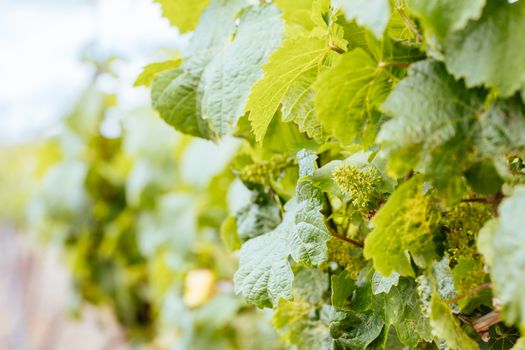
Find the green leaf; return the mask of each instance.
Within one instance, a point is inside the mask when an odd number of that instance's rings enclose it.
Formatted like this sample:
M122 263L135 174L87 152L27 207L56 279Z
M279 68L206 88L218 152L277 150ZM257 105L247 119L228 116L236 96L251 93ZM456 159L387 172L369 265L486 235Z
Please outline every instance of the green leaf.
M356 288L355 282L349 277L345 271L340 272L342 273L331 275L331 292L332 290L331 298L331 302L332 306L342 308L346 306L348 299Z
M330 237L323 220L323 216L320 212L321 208L319 204L308 201L302 201L298 205L295 217L294 227L291 231L290 243L291 255L295 261L303 262L308 265L318 265L327 260L327 250L326 243Z
M374 33L377 38L381 38L389 21L391 9L388 0L333 0L334 6L342 7L346 17L349 20L355 20L358 24L366 27Z
M416 176L406 183L400 185L372 220L373 229L365 239L364 257L368 259L373 259L374 268L384 276L390 276L394 271L403 276L415 276L411 263L411 257L419 267L427 267L437 255L433 241L433 235L437 227L439 212L435 207L431 197L423 193L423 180L421 176Z
M256 193L253 194L252 201L245 206L238 210L235 214L238 235L243 241L257 236L272 230L281 222L280 209L276 202L264 193Z
M486 113L483 114L480 119L481 129L481 138L479 146L482 153L488 157L494 159L511 154L521 154L522 158L525 154L525 106L517 97L507 100L497 100Z
M283 26L279 11L274 5L262 5L244 9L239 17L239 25L235 33L234 39L221 51L213 59L206 67L199 85L199 91L201 95L202 117L209 121L210 127L217 135L222 136L230 132L244 112L246 102L251 86L263 75L260 66L266 62L269 56L281 42L281 34Z
M294 82L302 77L304 73L318 66L329 51L328 47L325 40L314 38L299 38L297 39L284 41L281 48L274 52L269 58L269 62L263 67L264 76L252 87L245 110L250 112L249 117L257 143L262 140L271 121L278 109L280 104Z
M322 208L322 197L320 191L314 187L309 179L303 178L313 174L316 168L315 161L317 157L315 153L305 150L301 150L297 155L299 166L299 175L301 178L298 183L296 191L296 195L299 202L296 209L295 218L295 224L291 234L291 254L294 260L310 265L318 265L326 260L328 256L327 251L327 242L330 236L324 223L324 218L320 211Z
M287 234L287 230L290 225L291 215L285 216L283 222L275 230L252 239L243 244L240 251L240 255L239 268L235 274L234 278L235 290L236 294L242 294L248 303L254 304L259 307L271 307L278 304L279 299L292 299L292 290L293 275L291 267L288 261L289 251L289 238Z
M289 34L294 33L298 30L310 30L314 28L315 24L311 18L312 6L313 0L275 0L274 3L282 10L283 14L283 18L288 26L287 33Z
M200 137L209 138L214 136L202 116L200 106L199 85L205 68L211 61L220 49L227 44L235 26L234 17L243 4L243 0L237 0L226 2L222 0L214 0L204 12L201 20L193 36L187 52L184 56L184 62L181 67L175 70L166 71L158 74L153 81L151 95L153 107L158 110L164 120L181 132Z
M291 301L281 300L274 314L273 321L273 325L281 336L288 344L295 345L297 349L311 349L328 350L332 349L333 338L330 335L329 321L328 317L322 317L322 319L312 319L311 315L316 313L318 309L313 305L308 303L301 299ZM330 309L327 305L319 311L323 315L329 313Z
M331 307L322 304L322 298L328 287L328 275L319 269L310 269L302 268L297 271L295 279L293 283L293 301L289 301L281 299L278 304L273 317L273 324L277 331L288 344L294 345L302 349L330 349L332 341L329 330L329 325L330 317L333 312ZM311 316L316 314L319 313L320 317Z
M441 299L436 293L433 293L431 301L431 308L430 321L433 334L440 339L444 339L449 349L454 350L461 350L468 349L474 350L479 349L478 344L464 332L458 320L453 315L446 302Z
M338 313L340 319L332 322L330 326L330 331L338 344L353 350L364 350L380 335L384 325L384 321L376 314L370 311L364 312L345 311Z
M379 67L377 62L363 49L357 48L351 52L341 55L331 69L320 75L318 80L314 87L317 93L315 100L315 104L318 119L326 130L345 143L352 141L363 131L366 125L372 123L371 114L384 100L390 90L389 76Z
M374 294L374 276L376 272L370 270L367 275L367 282L358 288L354 302L352 306L360 310L370 310L381 316L385 324L385 332L391 327L395 329L395 333L394 337L404 344L414 348L419 342L431 340L429 320L422 310L422 306L417 293L416 285L413 280L405 278L399 278L398 283L390 288L389 292ZM394 335L386 333L381 341L384 343ZM385 348L380 346L377 344L379 348Z
M154 0L155 2L160 3L162 10L162 15L168 19L171 25L177 26L180 32L183 33L188 32L193 30L199 21L199 17L204 9L208 4L210 0Z
M469 184L474 191L478 193L486 196L491 195L495 193L500 189L503 182L494 166L491 162L485 161L480 162L476 163L465 172L465 176Z
M462 168L469 164L464 161L476 135L476 112L481 106L480 98L476 92L467 90L461 83L454 80L446 71L443 64L428 60L411 65L407 77L398 83L383 105L384 112L393 117L382 126L377 139L388 155L388 171L395 176L403 176L415 167L420 171L432 177L443 187L456 176L461 176Z
M397 286L399 282L399 274L395 272L390 275L391 276L386 277L382 275L377 271L373 273L372 282L372 293L375 294L385 293L388 294L393 286Z
M447 256L445 255L441 260L437 261L432 264L432 270L433 276L437 282L436 291L442 299L448 301L452 299L457 296L457 292L454 285L453 273L449 265L449 261Z
M245 243L241 248L239 268L234 277L236 293L242 293L248 302L261 307L270 307L277 304L279 298L291 299L291 285L293 277L288 259L291 255L296 261L311 265L317 265L326 259L326 245L329 235L326 231L319 206L308 201L297 203L297 199L292 199L285 205L285 213L282 223L272 231L254 238Z
M525 262L523 256L525 237L525 217L523 213L525 206L525 186L517 186L510 197L504 199L498 210L499 214L498 218L487 223L480 232L478 242L478 248L484 256L487 263L491 268L491 277L495 294L500 300L503 306L503 317L511 324L519 323L523 327L525 323L525 297L523 291L525 287L523 272L525 268Z
M155 76L159 73L168 70L172 70L177 68L181 65L182 61L181 59L177 59L173 60L168 60L168 61L152 63L145 66L135 81L133 87L144 86L150 86L152 83Z
M305 132L309 136L321 144L325 138L323 129L316 117L314 102L315 94L312 86L317 78L318 69L313 68L299 76L290 86L288 92L284 97L282 101L282 120L285 122L292 121L297 124L301 132Z
M464 29L448 36L444 42L445 56L445 62L449 71L458 78L464 78L468 87L483 85L489 88L494 88L498 94L504 97L509 97L524 86L525 80L525 34L522 29L525 25L525 4L522 0L512 4L508 1L488 0L480 20L470 21Z
M296 271L293 284L293 292L294 298L301 298L309 303L318 305L322 303L324 295L328 289L329 275L320 269L300 267Z
M467 24L469 20L475 20L479 18L487 0L409 0L408 3L412 13L419 17L425 26L427 28L441 39L446 37L450 33L463 29Z
M272 231L249 240L241 247L239 268L234 277L236 293L242 293L247 301L261 307L277 305L279 298L291 299L291 285L293 277L288 260L289 255L296 261L311 266L319 265L327 259L327 248L326 243L330 237L324 223L323 216L320 212L322 204L319 200L317 190L306 181L301 181L297 187L297 197L293 198L286 203L284 216L281 224ZM315 169L316 154L305 150L298 153L299 173L303 176L311 174ZM277 276L279 272L283 276Z

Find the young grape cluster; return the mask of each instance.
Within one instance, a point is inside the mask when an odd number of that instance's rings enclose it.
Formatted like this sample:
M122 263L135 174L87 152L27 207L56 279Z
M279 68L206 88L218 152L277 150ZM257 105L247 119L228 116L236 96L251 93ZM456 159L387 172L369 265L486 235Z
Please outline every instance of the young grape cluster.
M476 248L476 237L479 231L486 221L492 217L491 207L484 203L460 203L443 215L442 223L446 231L446 250L449 256L451 264L454 265L459 261L461 257L476 258L480 258Z
M327 241L328 254L330 258L330 261L336 262L340 266L347 272L352 279L357 279L358 274L366 264L366 262L359 249L353 248L347 243L337 239L333 238Z
M244 167L240 172L240 179L246 183L262 185L263 186L268 186L272 180L277 178L280 176L284 169L293 164L293 158L290 158L284 155L276 155L269 160L253 163Z
M362 168L352 165L341 165L334 170L332 174L336 183L344 193L351 197L351 204L359 209L364 209L369 208L372 203L378 198L378 189L381 183L382 178L378 170L374 166L369 166Z

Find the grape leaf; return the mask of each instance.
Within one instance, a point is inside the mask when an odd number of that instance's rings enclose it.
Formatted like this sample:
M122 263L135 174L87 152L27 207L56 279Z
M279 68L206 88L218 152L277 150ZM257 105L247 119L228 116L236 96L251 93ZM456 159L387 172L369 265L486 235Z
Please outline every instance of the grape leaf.
M400 281L399 286L395 286L388 294L382 294L378 300L381 300L379 312L385 312L385 323L392 326L396 331L396 335L400 342L413 348L419 343L423 341L430 341L431 337L430 326L428 317L423 313L415 285L412 281L405 279Z
M463 29L467 24L469 20L475 20L479 18L487 0L410 0L408 3L412 13L419 17L427 28L431 30L436 35L441 39L446 37L450 33Z
M460 176L463 169L469 163L464 161L476 135L476 111L481 108L481 98L476 91L469 91L461 84L448 75L443 65L437 62L427 60L411 65L407 77L398 83L383 105L383 111L394 118L385 123L379 132L377 140L388 155L388 171L396 176L403 176L415 167L420 171L432 177L441 188L445 187L453 180L454 176Z
M356 292L356 296L352 307L362 311L369 310L381 316L385 324L385 332L391 327L395 328L396 333L394 337L404 344L413 348L421 341L427 341L431 340L429 320L422 311L422 306L417 293L416 285L412 280L405 278L399 278L397 284L391 286L388 292L375 293L374 278L377 272L371 269L367 274L367 279L365 284L361 285ZM387 332L378 342L384 344L392 335Z
M458 321L453 315L446 302L442 300L436 293L433 293L431 301L431 308L430 321L433 334L440 339L444 339L449 349L454 350L458 350L469 349L474 350L479 348L478 344L463 331Z
M296 209L295 218L295 224L291 234L291 254L294 260L302 262L308 265L318 265L327 259L327 247L326 243L330 236L324 223L324 219L321 213L322 205L322 197L320 191L314 187L309 178L304 178L313 174L316 168L315 161L317 157L313 152L305 150L300 150L297 155L299 166L299 175L301 178L298 183L296 191L296 195L299 202Z
M297 346L302 349L331 349L331 345L333 341L330 335L329 328L330 317L333 313L332 308L322 304L322 298L328 286L328 275L320 270L316 269L303 269L298 270L293 284L293 301L280 300L275 311L273 318L273 325L282 337L288 344ZM313 318L312 314L320 313L320 318Z
M371 114L374 108L382 103L390 90L389 76L384 71L378 67L378 63L363 49L357 48L351 52L341 55L334 64L333 68L320 75L318 80L314 87L316 91L315 104L318 119L327 131L344 142L349 142L359 135L367 123L371 123Z
M285 122L292 121L298 125L300 131L305 133L310 137L316 140L317 142L322 143L324 138L324 132L322 127L316 117L314 102L315 93L312 87L317 77L318 69L313 68L299 76L290 86L287 94L283 97L282 104L282 120Z
M306 181L300 181L297 187L297 197L293 198L286 203L283 221L273 231L263 234L248 241L241 247L239 268L234 277L236 293L242 293L247 301L261 307L277 305L279 298L290 299L293 276L288 259L290 255L295 261L315 266L325 261L327 257L327 250L326 243L330 236L324 224L321 207L316 191L319 191ZM298 155L300 176L310 175L315 169L315 154L308 151L300 151ZM280 272L283 276L276 276ZM276 245L272 240L278 241Z
M220 0L214 0L204 12L198 27L195 31L181 67L175 70L166 71L158 74L155 78L152 85L151 96L153 107L158 110L164 120L181 132L200 137L210 138L212 134L202 117L198 93L198 87L205 68L220 49L226 45L235 25L234 17L243 4L243 0L236 0L227 2Z
M150 86L153 81L154 77L159 73L168 70L172 70L177 68L181 65L182 61L181 59L173 59L175 60L170 60L162 62L151 63L145 66L135 81L133 85L134 87L143 86Z
M291 267L288 261L289 251L289 245L287 231L286 231L292 217L289 214L278 227L272 231L259 236L252 239L243 244L240 251L239 267L234 277L235 291L237 294L242 293L247 302L254 304L259 307L271 307L278 304L279 299L291 299L292 295L291 292L293 277Z
M468 87L483 85L495 89L502 97L509 97L524 86L525 80L525 34L522 29L525 25L525 4L522 0L512 4L508 1L488 0L480 20L469 22L465 28L448 36L444 42L445 56L445 62L449 71L458 78L464 78Z
M269 58L269 62L263 67L264 75L252 88L246 106L246 110L250 112L249 117L257 143L262 140L270 123L280 104L294 82L302 77L304 73L318 66L329 50L325 40L314 38L303 38L284 41L281 48L274 52Z
M483 114L480 119L481 131L481 138L479 146L482 153L489 157L494 158L508 154L513 153L525 155L525 107L518 97L507 100L497 100L486 113Z
M365 350L380 335L384 325L384 321L376 314L370 311L360 312L349 311L339 312L336 315L337 318L330 324L330 329L332 336L336 339L336 343L348 349Z
M241 247L239 268L234 279L236 293L242 293L247 301L261 307L270 307L277 304L279 298L290 299L293 276L288 259L291 255L295 260L311 265L319 264L326 259L326 241L329 237L319 212L319 207L306 201L297 204L295 198L286 204L283 222L272 231L249 240Z
M311 304L319 305L319 304L323 303L323 298L328 288L329 275L320 269L300 267L296 269L293 284L293 294L295 299L300 298Z
M372 282L372 293L375 294L385 293L388 294L393 286L397 286L399 282L399 274L395 272L390 275L391 276L386 277L382 275L377 271L373 273Z
M331 304L335 307L341 308L345 307L348 299L356 288L355 283L348 275L344 270L341 273L331 276Z
M188 32L193 30L197 24L200 16L202 12L208 4L210 0L153 0L161 5L163 16L167 18L171 25L177 26L180 32L183 33Z
M238 19L239 24L233 40L220 52L216 55L204 71L198 90L201 95L202 117L208 120L211 128L217 135L222 136L228 133L243 114L250 87L262 76L261 64L266 63L268 57L281 42L281 33L283 25L279 11L274 5L262 5L244 9Z
M303 29L310 30L314 28L315 24L312 20L311 16L312 10L312 4L315 0L275 0L274 3L282 10L283 14L283 18L288 28L287 30L288 36L292 36L289 34L295 33L298 29L301 30Z
M287 342L294 345L299 349L311 349L328 350L332 349L333 340L330 335L328 321L323 322L326 317L323 317L323 321L319 320L309 320L310 315L316 311L316 307L302 300L286 301L288 300L281 300L275 312L273 319L273 324L276 329ZM324 314L328 312L328 306L320 310Z
M343 10L347 19L351 20L355 20L358 24L366 27L374 33L377 38L381 38L387 26L390 16L391 9L388 0L334 0L334 6L341 7Z
M238 234L241 239L246 240L270 231L274 229L281 221L279 205L267 195L263 193L255 192L253 194L251 202L244 206L235 213L235 216Z
M316 203L308 201L302 201L298 205L295 217L294 227L291 231L290 243L291 255L295 261L303 262L309 265L318 265L327 259L327 252L326 243L330 236L325 226L321 212L321 206Z
M435 279L436 283L435 289L438 294L443 300L448 301L452 299L457 296L457 292L455 289L453 275L452 271L449 265L449 261L447 256L445 255L441 260L437 261L432 264L432 272Z
M505 198L498 209L499 217L488 222L479 233L478 248L484 256L487 263L491 268L491 275L494 292L499 298L503 306L503 316L510 324L519 322L521 326L525 325L525 300L523 292L525 286L523 276L523 271L525 267L523 256L525 237L525 219L523 212L525 205L525 186L517 186L510 197Z
M423 194L423 180L421 176L416 176L406 183L400 185L372 220L373 229L365 239L364 257L368 259L373 259L374 268L384 276L389 276L396 271L402 276L415 276L411 263L411 257L418 266L425 267L436 257L435 247L433 241L433 234L437 227L437 222L439 218L439 213L428 195Z

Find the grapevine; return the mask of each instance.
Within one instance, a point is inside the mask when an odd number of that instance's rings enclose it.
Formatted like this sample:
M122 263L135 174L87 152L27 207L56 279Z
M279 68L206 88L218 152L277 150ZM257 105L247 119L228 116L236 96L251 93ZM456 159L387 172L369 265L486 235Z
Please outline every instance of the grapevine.
M177 323L175 335L198 334L179 343L185 349L197 349L199 331L207 335L208 346L219 331L231 335L216 348L235 349L282 347L301 350L334 349L522 349L525 342L525 165L525 1L332 0L272 1L216 0L207 1L157 0L170 23L191 34L190 42L177 60L146 66L136 85L148 85L155 116L148 115L148 124L162 121L172 127L163 139L151 138L159 158L149 184L135 191L140 195L131 201L132 185L124 180L141 157L127 154L119 140L106 140L95 133L81 136L89 162L80 186L81 200L58 212L75 221L82 209L90 208L83 224L63 231L63 242L71 250L82 296L95 303L110 299L120 320L142 342L161 336L160 324L168 319L168 290L180 297L178 306L191 320L191 330ZM198 143L235 142L233 154L207 184L190 187L191 179L183 178L184 163L175 155ZM282 343L246 342L239 319L248 318L259 338L266 336L255 328L267 321L257 309L269 309ZM199 310L229 302L233 305L223 324L199 323ZM194 300L185 281L190 274L210 277L206 283L210 290ZM148 245L140 228L158 226L159 244ZM120 309L118 293L125 293L137 308L128 316ZM104 285L104 268L126 281L117 285ZM44 218L64 229L63 219L47 212ZM150 271L165 268L162 284ZM230 286L229 292L219 291L220 280ZM142 290L159 292L156 300ZM207 163L206 155L193 161Z

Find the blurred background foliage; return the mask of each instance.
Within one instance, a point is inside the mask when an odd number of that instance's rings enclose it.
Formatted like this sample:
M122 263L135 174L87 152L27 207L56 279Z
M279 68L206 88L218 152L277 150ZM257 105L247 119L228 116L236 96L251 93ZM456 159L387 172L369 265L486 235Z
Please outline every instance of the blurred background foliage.
M22 145L0 148L0 192L3 198L0 204L0 221L16 227L41 243L60 247L61 257L71 272L74 294L69 304L71 313L80 317L85 303L109 307L116 316L130 345L157 349L280 349L277 336L271 326L271 313L258 311L234 295L232 281L238 259L221 242L219 227L229 213L237 211L239 206L250 200L250 191L234 178L232 163L234 154L241 145L239 139L229 138L218 143L192 138L176 133L147 107L138 107L131 110L120 108L118 96L97 89L97 79L109 72L111 64L100 64L92 81L84 90L71 112L63 120L59 131L54 137Z

